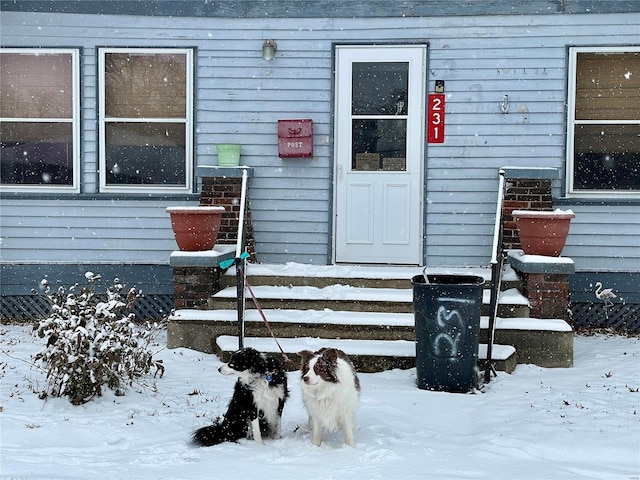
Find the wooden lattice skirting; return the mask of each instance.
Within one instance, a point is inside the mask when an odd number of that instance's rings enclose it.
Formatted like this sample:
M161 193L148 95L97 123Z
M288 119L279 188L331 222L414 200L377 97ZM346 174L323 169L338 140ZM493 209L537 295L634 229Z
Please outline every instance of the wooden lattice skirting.
M607 328L615 331L633 333L640 333L640 304L615 304L606 308L602 303L583 302L570 304L572 323L575 329ZM34 295L16 295L14 296L2 296L0 303L0 319L14 321L35 321L49 316L50 307L44 298ZM137 301L134 310L137 318L144 320L165 318L173 308L174 302L173 295L164 294L158 295L146 294Z
M49 304L43 297L36 295L16 295L12 296L2 296L0 303L0 319L7 321L36 321L45 318L49 316L50 308ZM173 295L165 294L145 294L135 302L133 312L139 320L157 320L167 317L173 307L174 302Z
M605 308L604 303L598 303L587 302L583 303L571 303L569 307L571 312L573 326L577 329L602 328L610 329L616 331L630 333L640 333L640 304L615 304Z

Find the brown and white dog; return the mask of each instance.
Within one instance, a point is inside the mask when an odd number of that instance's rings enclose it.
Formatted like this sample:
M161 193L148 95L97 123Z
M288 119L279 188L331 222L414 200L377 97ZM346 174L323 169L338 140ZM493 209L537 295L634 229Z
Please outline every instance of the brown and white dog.
M345 444L354 447L355 416L360 394L360 383L351 360L343 351L333 348L324 348L314 352L306 350L299 352L301 359L301 385L304 403L309 415L309 424L312 430L312 443L318 446L321 444L323 430L331 431L342 429L344 433Z

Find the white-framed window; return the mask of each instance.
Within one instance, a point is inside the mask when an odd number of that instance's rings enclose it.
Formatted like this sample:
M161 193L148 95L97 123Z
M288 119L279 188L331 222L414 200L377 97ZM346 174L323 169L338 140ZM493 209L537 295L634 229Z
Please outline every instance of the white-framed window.
M640 198L640 46L628 47L573 47L569 49L569 66L567 148L567 195L578 197L618 198Z
M168 48L99 48L99 82L100 192L149 193L191 192L193 175L193 53L192 49Z
M80 108L79 89L79 49L0 48L0 187L0 191L15 192L58 192L79 193L80 166L79 143Z

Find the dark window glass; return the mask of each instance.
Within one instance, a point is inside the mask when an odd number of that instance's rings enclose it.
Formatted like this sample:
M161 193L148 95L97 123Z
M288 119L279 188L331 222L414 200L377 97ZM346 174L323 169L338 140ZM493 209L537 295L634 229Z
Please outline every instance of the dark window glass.
M4 187L31 186L56 186L73 187L74 183L74 109L73 96L74 87L73 68L74 56L70 53L43 53L32 51L16 52L6 51L0 53L0 116L0 182Z
M185 133L183 124L139 123L107 123L106 128L106 149L107 185L118 184L176 185L184 184L185 174Z
M573 186L575 191L585 190L640 191L640 52L577 52L576 69L575 116L573 146Z
M352 64L352 169L362 171L379 171L386 170L401 171L406 170L406 145L408 104L407 100L408 88L409 64L405 62L357 62Z
M125 52L119 51L104 51L104 163L105 167L104 186L108 188L123 185L148 185L174 187L184 187L187 183L187 169L191 153L187 151L187 141L189 118L187 94L188 90L189 64L186 52L138 52L134 50Z

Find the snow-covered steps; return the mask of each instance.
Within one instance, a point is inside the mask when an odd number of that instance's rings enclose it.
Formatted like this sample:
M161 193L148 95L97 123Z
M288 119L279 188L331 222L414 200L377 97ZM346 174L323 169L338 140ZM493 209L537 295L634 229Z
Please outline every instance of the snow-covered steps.
M495 342L514 346L518 353L518 363L527 364L533 364L543 367L558 368L568 368L573 366L573 343L574 335L572 327L565 321L561 319L512 318L497 318L495 332ZM481 319L481 330L488 325L488 319Z
M412 304L413 292L409 282L409 288L365 287L356 287L346 284L333 284L322 287L312 286L252 286L252 291L263 308L284 308L306 310L312 309L321 310L325 309L368 312L410 313L414 310ZM499 305L498 315L503 317L512 316L527 316L529 301L515 288L500 292L498 301ZM236 287L232 286L221 290L212 297L217 308L232 308L236 305L237 291ZM483 314L488 312L490 293L489 289L484 289L483 294ZM253 308L253 303L249 300L246 308Z
M324 339L315 337L279 338L277 344L272 337L244 337L243 346L252 347L260 351L281 355L278 343L293 365L288 365L288 369L295 369L299 361L297 353L305 349L315 351L324 347L331 347L340 349L347 353L353 362L358 372L371 373L397 368L404 369L415 367L415 357L416 353L415 342L403 340L362 340L340 339ZM516 368L516 350L512 346L504 345L494 345L492 356L494 360L496 369L510 373ZM216 353L223 361L228 361L231 353L239 348L238 336L225 335L217 338L215 343ZM480 344L478 354L479 366L483 369L486 358L487 349L485 344Z
M251 285L313 286L320 287L342 283L358 287L393 288L411 288L411 277L424 273L425 267L397 266L330 265L308 265L291 262L284 264L247 264L246 273ZM429 267L425 269L429 275L470 275L482 277L488 285L491 278L491 270L487 267L479 267L437 268ZM507 289L520 285L520 279L508 263L504 268L502 280ZM235 267L231 267L224 276L226 286L235 285Z
M289 341L301 338L315 338L331 341L415 342L412 277L423 273L423 267L320 265L288 264L282 265L248 264L246 271L248 281L278 338ZM522 285L514 271L507 265L504 270L502 288L499 298L495 343L512 346L516 349L518 362L550 367L571 367L573 356L573 338L571 328L561 320L538 320L529 318L529 301L520 292ZM180 310L170 317L168 329L168 344L169 348L186 347L210 353L218 352L217 339L222 336L238 335L237 291L235 270L231 267L222 278L222 289L210 298L207 311ZM436 275L474 275L486 280L483 295L483 315L488 315L491 273L489 268L428 268L426 273ZM245 337L268 337L268 331L257 311L249 293L246 294ZM412 355L388 356L381 350L376 365L385 365L386 358L406 359ZM488 318L482 317L480 341L486 341Z
M336 311L327 309L321 310L267 309L263 312L278 339L306 337L343 340L415 341L414 314L400 313ZM548 367L567 367L572 365L573 335L571 327L563 320L523 318L498 318L496 324L495 343L511 345L518 350L518 363L531 363ZM209 353L216 352L215 339L224 335L237 335L237 311L230 309L215 310L178 310L170 318L168 329L168 348L186 347ZM245 313L245 337L268 337L269 332L257 310L248 309ZM488 317L482 316L481 325L480 342L487 338Z

